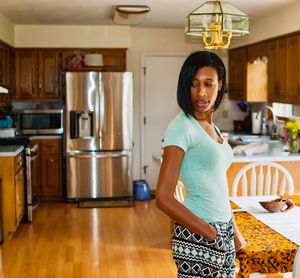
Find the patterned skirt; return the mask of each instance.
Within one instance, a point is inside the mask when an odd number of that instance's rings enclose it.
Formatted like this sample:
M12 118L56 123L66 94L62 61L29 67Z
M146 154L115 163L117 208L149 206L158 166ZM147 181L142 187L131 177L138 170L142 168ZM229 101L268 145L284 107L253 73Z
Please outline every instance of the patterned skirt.
M188 230L188 229L177 223L175 223L172 238L172 246L173 258L177 266L178 274L178 278L210 277L232 278L235 274L235 258L234 235L232 219L228 222L219 222L209 223L217 229L218 233L216 239L212 241L209 241L205 238Z

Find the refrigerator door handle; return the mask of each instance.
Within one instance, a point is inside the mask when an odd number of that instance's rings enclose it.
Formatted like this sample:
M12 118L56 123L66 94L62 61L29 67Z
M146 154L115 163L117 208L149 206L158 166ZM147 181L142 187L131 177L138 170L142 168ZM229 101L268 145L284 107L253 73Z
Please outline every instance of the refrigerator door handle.
M99 77L99 133L100 145L101 145L103 129L104 124L105 106L105 99L104 94L102 80L102 76L100 72Z
M116 157L129 156L130 154L130 152L123 152L121 153L110 153L94 154L85 154L77 153L75 154L69 153L69 157L73 157L88 158L101 158Z

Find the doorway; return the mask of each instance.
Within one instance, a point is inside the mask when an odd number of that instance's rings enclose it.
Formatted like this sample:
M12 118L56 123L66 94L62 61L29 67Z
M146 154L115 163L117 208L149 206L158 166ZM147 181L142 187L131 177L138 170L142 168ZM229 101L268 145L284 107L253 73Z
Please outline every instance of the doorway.
M143 61L142 65L143 69L142 80L142 87L143 91L141 99L141 113L142 117L141 126L141 160L142 164L141 171L141 175L149 184L152 190L156 189L157 181L160 167L162 151L162 141L164 133L169 123L180 111L177 102L177 85L179 73L182 65L188 54L145 54L143 57Z

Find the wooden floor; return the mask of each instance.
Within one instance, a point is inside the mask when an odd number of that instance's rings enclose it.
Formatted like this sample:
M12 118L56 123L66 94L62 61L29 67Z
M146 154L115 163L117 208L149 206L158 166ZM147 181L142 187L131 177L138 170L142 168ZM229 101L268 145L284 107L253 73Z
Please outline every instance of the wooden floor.
M77 208L77 204L55 203L42 203L34 212L34 218L31 224L22 224L10 240L8 237L0 247L0 277L26 277L30 278L57 277L98 277L103 278L118 277L123 278L130 277L149 278L153 277L164 278L176 277L176 267L171 257L170 244L169 218L164 215L156 208L154 199L150 201L136 201L134 207L120 208Z

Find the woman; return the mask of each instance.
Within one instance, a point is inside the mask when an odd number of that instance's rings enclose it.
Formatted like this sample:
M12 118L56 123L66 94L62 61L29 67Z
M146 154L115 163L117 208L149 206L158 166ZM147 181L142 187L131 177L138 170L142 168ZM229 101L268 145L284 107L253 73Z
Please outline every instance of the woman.
M156 196L157 206L175 221L172 243L173 256L178 270L178 277L234 277L235 267L235 253L245 246L245 241L236 227L230 207L226 172L232 161L232 150L212 121L213 113L219 106L224 94L226 82L226 72L223 62L216 54L206 51L199 51L190 55L183 64L179 77L177 92L177 100L182 111L170 123L165 134L163 144L164 149L163 158L158 181ZM175 189L179 176L186 188L186 196L182 205L174 197Z

